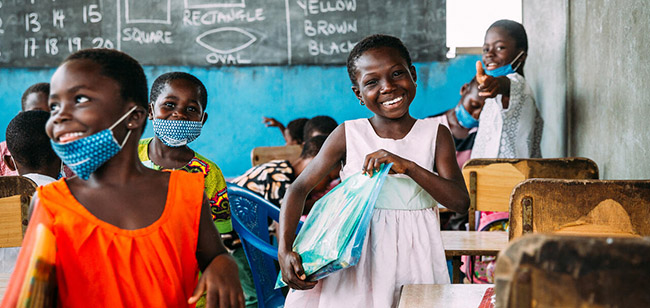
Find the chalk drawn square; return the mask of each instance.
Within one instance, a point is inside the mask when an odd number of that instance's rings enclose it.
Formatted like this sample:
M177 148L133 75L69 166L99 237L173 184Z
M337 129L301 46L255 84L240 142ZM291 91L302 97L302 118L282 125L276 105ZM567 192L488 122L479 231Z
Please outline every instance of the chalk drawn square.
M171 24L171 0L125 0L125 18L127 24L141 23L162 24Z
M184 0L186 9L191 9L212 8L235 7L240 7L245 8L245 0Z

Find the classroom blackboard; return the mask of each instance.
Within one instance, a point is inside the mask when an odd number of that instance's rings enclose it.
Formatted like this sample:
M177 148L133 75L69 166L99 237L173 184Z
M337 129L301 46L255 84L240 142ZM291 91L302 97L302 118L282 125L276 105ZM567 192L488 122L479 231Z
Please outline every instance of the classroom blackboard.
M127 52L145 65L217 66L268 65L343 65L350 50L364 36L376 33L390 34L400 37L410 50L414 61L435 61L444 59L446 23L445 16L445 0L221 0L0 0L0 67L55 67L68 55L80 49L91 48L113 48Z

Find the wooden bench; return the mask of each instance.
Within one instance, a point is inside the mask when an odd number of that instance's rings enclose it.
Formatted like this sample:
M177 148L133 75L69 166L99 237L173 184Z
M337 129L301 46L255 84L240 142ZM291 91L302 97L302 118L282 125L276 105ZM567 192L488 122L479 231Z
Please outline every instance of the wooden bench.
M569 180L547 179L529 179L518 185L513 191L510 209L510 229L509 238L513 239L526 233L539 232L558 232L574 234L620 236L650 236L650 180Z
M650 238L581 237L543 234L533 234L524 236L512 242L509 247L500 253L495 270L495 285L496 307L514 307L518 308L537 307L646 307L650 302L650 281L647 276L650 271Z
M276 160L280 159L285 160L291 160L299 157L302 151L302 146L298 145L289 145L285 146L273 146L257 147L252 150L251 153L252 166L256 166L260 164L268 162L272 160Z
M29 179L21 176L2 176L0 179L0 248L9 247L17 247L21 246L23 237L27 227L29 205L36 188L36 184Z
M469 230L475 230L475 211L492 211L509 212L510 197L514 187L521 182L530 178L552 178L575 179L598 179L598 168L594 161L587 158L576 157L570 158L526 159L472 159L464 165L462 171L470 196L469 221Z

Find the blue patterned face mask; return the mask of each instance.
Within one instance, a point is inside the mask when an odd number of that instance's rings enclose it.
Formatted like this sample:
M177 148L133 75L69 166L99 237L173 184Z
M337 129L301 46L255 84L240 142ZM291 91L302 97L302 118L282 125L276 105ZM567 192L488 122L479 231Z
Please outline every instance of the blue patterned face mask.
M484 67L486 74L493 77L506 76L510 74L515 73L521 64L521 62L517 63L517 66L513 69L512 64L516 62L524 53L523 49L515 58L512 62L508 64L492 70L487 70L484 65Z
M92 135L86 137L62 144L50 140L54 151L61 158L62 162L66 165L78 176L83 180L87 180L92 173L119 152L130 136L131 130L129 130L121 145L116 140L113 134L112 129L126 118L129 114L135 110L137 106L134 106L110 127Z
M203 125L202 121L167 120L154 118L153 121L153 129L156 137L166 145L170 147L179 147L184 146L198 138L201 133L202 125Z
M463 127L469 129L476 127L478 127L479 123L479 121L472 117L472 116L461 103L456 106L455 110L455 114L459 124Z

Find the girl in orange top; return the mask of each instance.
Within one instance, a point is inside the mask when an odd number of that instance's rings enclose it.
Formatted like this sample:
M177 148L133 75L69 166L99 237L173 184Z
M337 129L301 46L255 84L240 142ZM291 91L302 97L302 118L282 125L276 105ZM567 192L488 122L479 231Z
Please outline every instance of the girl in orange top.
M51 114L46 130L58 155L77 175L40 188L33 200L33 212L16 267L1 307L15 307L19 302L41 300L34 293L43 287L28 287L37 280L47 280L47 261L53 265L57 290L55 301L66 307L85 307L90 303L102 307L172 307L193 306L202 294L207 291L207 307L243 307L243 295L239 282L236 264L226 252L211 218L208 203L203 190L203 176L180 171L160 172L144 167L137 156L138 140L143 131L148 113L146 77L138 61L116 50L89 49L80 51L68 57L52 76L49 103ZM43 230L52 235L50 243L42 241ZM199 268L203 274L198 280Z

